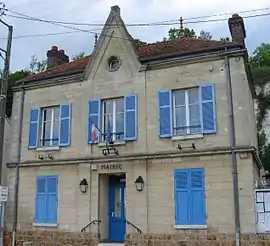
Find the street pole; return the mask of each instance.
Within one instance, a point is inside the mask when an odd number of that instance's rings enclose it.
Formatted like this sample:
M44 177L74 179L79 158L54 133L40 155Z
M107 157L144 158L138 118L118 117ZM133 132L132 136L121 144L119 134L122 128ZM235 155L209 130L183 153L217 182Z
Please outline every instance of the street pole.
M8 27L8 34L7 47L5 51L1 49L5 54L4 68L2 80L1 84L0 97L0 185L2 185L2 175L3 163L4 147L5 127L6 104L7 98L8 81L10 65L11 47L12 39L13 27L5 23L4 21L0 20L0 24L1 23Z
M0 186L2 186L2 174L4 159L3 161L4 152L5 128L5 124L6 118L5 120L6 110L7 93L8 85L8 81L10 65L11 47L12 39L13 27L9 25L0 19L0 23L4 24L8 29L8 37L6 50L0 48L0 52L1 50L4 54L5 52L4 63L4 69L1 83L0 96ZM2 201L0 201L0 246L3 246L4 228L4 209L5 203ZM3 57L1 53L2 59Z

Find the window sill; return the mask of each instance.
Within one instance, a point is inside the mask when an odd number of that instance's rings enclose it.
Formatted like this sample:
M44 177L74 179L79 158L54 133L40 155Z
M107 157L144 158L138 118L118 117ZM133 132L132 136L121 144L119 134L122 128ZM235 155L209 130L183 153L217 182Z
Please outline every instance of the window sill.
M191 135L179 136L174 136L170 139L173 141L183 140L196 139L201 139L203 138L203 134L195 134Z
M60 149L60 147L58 146L53 146L49 147L39 147L35 150L39 152L42 151L59 151Z
M53 227L54 228L58 227L58 224L54 224L42 223L33 223L33 226L36 227Z
M117 141L114 143L107 146L115 146L124 145L127 143L124 141ZM106 147L106 142L102 142L97 145L100 147Z
M207 229L207 225L174 225L174 229Z

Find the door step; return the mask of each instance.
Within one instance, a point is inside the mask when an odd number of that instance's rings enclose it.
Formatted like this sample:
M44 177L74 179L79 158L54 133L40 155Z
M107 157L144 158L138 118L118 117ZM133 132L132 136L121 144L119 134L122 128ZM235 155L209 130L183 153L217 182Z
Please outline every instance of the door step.
M122 243L99 243L98 246L123 246L126 244Z

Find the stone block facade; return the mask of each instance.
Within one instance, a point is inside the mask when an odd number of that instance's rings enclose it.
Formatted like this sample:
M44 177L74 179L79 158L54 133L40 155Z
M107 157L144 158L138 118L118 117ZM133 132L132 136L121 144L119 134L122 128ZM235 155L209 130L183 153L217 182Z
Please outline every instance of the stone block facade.
M51 230L45 231L34 231L18 231L16 237L16 246L73 246L96 246L99 241L98 235L91 234L87 233L72 233L68 232L50 231ZM12 233L7 231L4 235L4 246L12 246Z
M231 234L224 234L214 233L210 234L197 232L192 232L179 233L171 234L146 234L148 235L140 234L131 234L127 235L125 245L130 246L173 246L177 245L182 246L236 246L235 236ZM242 236L241 241L241 245L244 246L254 245L255 246L270 246L270 235L265 235L247 234Z
M175 207L173 181L173 173L175 169L192 168L205 168L205 188L207 223L207 229L189 231L188 235L205 235L209 232L211 235L234 234L234 212L230 155L222 155L215 155L192 157L181 157L134 161L128 161L121 163L121 172L126 174L126 218L140 229L146 235L179 235L186 234L187 230L175 229ZM19 235L35 235L45 230L45 235L69 235L70 237L88 234L79 234L80 230L92 220L101 219L101 225L94 225L87 229L91 234L100 235L101 240L107 237L108 229L108 223L107 219L108 213L108 185L105 180L108 175L115 174L115 170L100 169L102 165L98 164L97 170L92 170L92 164L88 163L63 166L29 167L20 169L20 186L18 214L18 225ZM48 228L34 224L35 198L35 175L58 175L58 188L59 192L58 205L58 223L56 228ZM254 163L251 155L247 154L245 159L241 159L238 154L239 189L241 228L243 233L250 234L256 233L255 222L255 214L253 186L256 178L253 173ZM11 230L12 224L14 189L13 190L14 172L10 172L10 195L7 210L7 231ZM145 181L145 189L141 192L136 191L134 181L139 174ZM79 190L79 181L85 177L90 185L86 194L82 194ZM137 231L131 226L126 226L127 234L131 234ZM132 237L128 237L127 243L133 244ZM160 242L160 245L165 245L165 242ZM117 161L110 164L118 163Z

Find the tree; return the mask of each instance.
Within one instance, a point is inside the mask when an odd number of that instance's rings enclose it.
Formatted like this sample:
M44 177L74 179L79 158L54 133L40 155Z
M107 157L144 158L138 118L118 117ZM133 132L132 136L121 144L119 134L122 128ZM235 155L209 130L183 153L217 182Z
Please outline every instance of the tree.
M12 88L16 83L18 81L26 77L30 74L30 72L26 70L20 70L22 71L13 72L15 73L10 73L8 80L7 100L6 103L6 113L7 117L10 117L12 112L13 96Z
M31 59L28 69L31 74L32 72L32 74L41 72L45 70L47 65L47 60L45 60L39 61L35 55L34 54L31 58Z
M71 60L74 61L82 58L85 57L86 53L85 55L85 52L81 52L77 54L72 56Z
M256 111L257 119L258 142L259 146L259 155L263 164L266 169L270 170L270 145L267 140L267 137L265 133L263 128L269 112L270 108L270 48L270 44L263 43L258 47L256 48L249 60L251 67L252 74L257 96L256 98L257 108L257 113Z
M263 43L258 47L257 47L253 53L253 56L250 57L250 63L252 67L257 67L270 66L270 44Z
M227 42L231 42L230 38L228 37L222 37L221 36L220 41Z
M212 39L212 35L210 34L211 33L203 30L202 29L198 38L200 39L211 40Z
M182 36L188 38L194 38L208 40L212 40L212 36L211 33L205 30L201 30L199 35L197 36L194 30L195 29L184 28L183 32L181 33L180 29L175 28L171 28L168 32L168 38L169 40L172 40L180 38ZM220 40L225 42L229 42L231 41L229 37L221 37ZM167 38L163 38L165 39L162 41L166 41L167 39Z
M180 38L182 36L188 38L196 38L196 34L194 30L195 29L184 28L182 33L181 30L176 28L171 28L168 32L168 36L169 40L172 40Z

